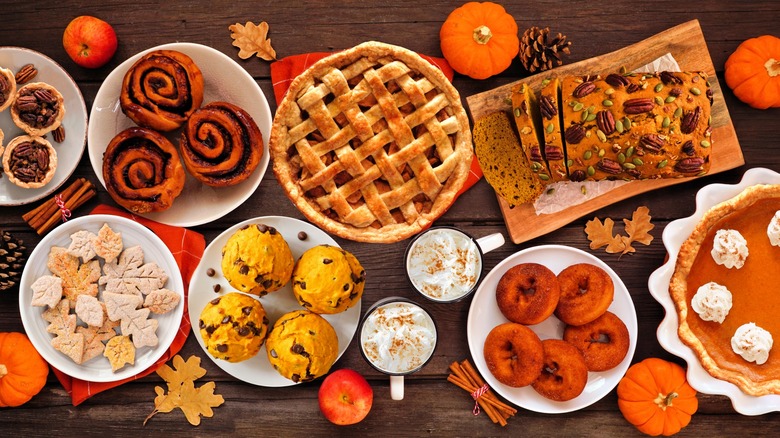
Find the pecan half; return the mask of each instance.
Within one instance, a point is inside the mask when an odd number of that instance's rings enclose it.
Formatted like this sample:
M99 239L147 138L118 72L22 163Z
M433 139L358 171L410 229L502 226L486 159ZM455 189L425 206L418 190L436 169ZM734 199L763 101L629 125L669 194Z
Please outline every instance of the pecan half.
M638 91L641 90L641 86L637 84L631 83L626 89L627 93L629 93L630 94Z
M677 87L675 87L671 89L669 93L670 96L678 97L683 94L681 93L683 92L681 88Z
M548 145L545 145L545 155L548 160L564 160L564 155L562 150L560 147Z
M597 167L604 172L610 174L614 174L612 175L618 174L622 171L622 167L619 162L610 159L604 158L598 162Z
M54 141L61 143L64 141L65 137L65 131L64 127L61 125L53 131L52 134Z
M38 71L33 64L27 64L22 66L20 70L16 73L15 78L17 85L23 85L31 80L37 75Z
M689 156L693 156L695 153L695 148L692 140L688 140L683 144L681 149L683 153Z
M680 128L682 133L688 134L694 132L699 122L701 108L697 106L693 111L686 112L683 116Z
M685 158L679 161L675 165L675 170L679 172L688 174L693 173L697 173L701 171L705 161L702 157L693 157L691 158Z
M564 131L564 137L567 143L572 144L576 144L580 142L585 138L586 132L583 126L577 124L573 124Z
M581 98L586 96L590 94L595 91L596 87L594 83L590 81L586 81L579 85L574 89L572 94L576 98Z
M636 98L632 99L627 99L623 104L625 114L639 114L648 112L652 111L655 105L652 99L648 98Z
M602 110L597 113L596 118L598 128L603 132L608 135L615 131L616 127L615 121L611 111L607 110Z
M558 114L557 106L552 98L548 96L544 95L540 99L540 111L542 115L545 119L550 120Z
M540 162L543 161L542 155L541 154L540 147L536 146L532 146L530 152L530 157L532 161Z
M622 75L614 73L610 73L605 79L608 84L614 87L627 86L631 84L631 83L627 78Z
M660 73L660 78L663 83L669 85L669 84L680 85L683 83L683 80L671 72L667 71L664 71Z
M659 135L655 134L645 134L640 139L639 143L645 150L656 153L660 153L665 145L665 139Z

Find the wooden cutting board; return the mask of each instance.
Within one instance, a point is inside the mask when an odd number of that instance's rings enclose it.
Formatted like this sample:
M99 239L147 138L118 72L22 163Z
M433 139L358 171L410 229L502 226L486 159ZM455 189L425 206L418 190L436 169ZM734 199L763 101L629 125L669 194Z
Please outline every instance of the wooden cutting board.
M622 67L632 71L668 53L672 54L683 71L703 71L708 74L714 100L712 108L713 145L710 174L721 172L744 165L744 159L704 37L698 20L692 20L669 29L625 48L606 54L560 67L522 79L538 92L544 79L554 76L593 74L606 74L617 71ZM500 206L511 240L515 243L521 243L555 230L587 214L610 204L647 191L688 181L692 178L662 179L633 181L585 202L555 213L537 215L531 202L510 208L509 204L499 197ZM482 116L497 111L511 111L510 91L515 82L494 89L467 97L468 109L474 121Z

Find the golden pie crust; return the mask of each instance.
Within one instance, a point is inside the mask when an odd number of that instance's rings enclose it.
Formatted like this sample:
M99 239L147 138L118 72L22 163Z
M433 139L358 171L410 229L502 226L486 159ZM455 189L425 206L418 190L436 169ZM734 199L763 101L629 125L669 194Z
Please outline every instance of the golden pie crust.
M367 42L320 60L293 81L275 116L269 144L275 174L287 195L308 219L328 232L350 240L386 243L400 241L424 229L448 208L467 179L472 157L472 143L468 120L458 93L441 71L415 53L400 47L377 42Z
M20 128L31 136L42 136L56 129L61 125L66 113L64 99L60 92L56 88L49 84L42 82L35 82L26 84L18 89L14 98L15 104L10 107L13 122ZM41 126L36 126L25 121L19 109L17 100L28 90L38 90L48 92L54 101L50 104L46 104L48 114L55 113L53 117L48 122Z
M767 235L767 228L776 211L780 210L780 185L756 185L749 187L735 197L713 207L707 212L681 247L670 283L670 294L675 303L679 319L678 335L682 341L695 351L702 365L713 377L733 383L750 395L780 394L780 320L777 316L780 308L780 290L776 276L780 270L780 247L772 246ZM772 333L775 344L766 363L760 365L747 361L732 351L730 341L738 327L750 321ZM691 307L691 299L698 287L710 281L726 286L732 294L733 302L732 308L723 323L702 320ZM746 239L749 253L744 266L739 269L729 269L716 263L710 253L715 232L720 229L736 229Z

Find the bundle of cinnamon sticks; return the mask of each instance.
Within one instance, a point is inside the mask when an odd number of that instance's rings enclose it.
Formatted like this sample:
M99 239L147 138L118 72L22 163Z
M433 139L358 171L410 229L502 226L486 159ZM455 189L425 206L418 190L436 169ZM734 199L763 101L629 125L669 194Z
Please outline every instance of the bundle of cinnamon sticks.
M77 178L72 184L56 195L40 204L39 206L22 216L25 221L35 230L38 235L42 235L48 232L74 210L79 207L94 196L96 192L95 188L91 182L85 178Z
M486 384L479 374L467 359L459 363L454 361L449 368L451 373L448 377L448 381L465 390L474 396ZM517 411L513 408L502 402L493 393L489 388L475 399L477 403L493 422L505 427L508 418L515 415Z

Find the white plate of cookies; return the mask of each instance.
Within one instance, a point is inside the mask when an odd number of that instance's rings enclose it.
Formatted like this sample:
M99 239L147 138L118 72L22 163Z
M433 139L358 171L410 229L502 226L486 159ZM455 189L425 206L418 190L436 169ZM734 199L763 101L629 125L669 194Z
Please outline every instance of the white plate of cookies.
M103 82L95 98L90 115L92 122L88 134L88 151L93 170L102 184L107 187L103 172L104 154L112 140L127 129L138 125L124 113L120 101L120 96L125 76L135 63L151 52L168 51L179 52L189 57L202 74L202 107L218 101L225 102L237 106L250 116L259 129L262 139L262 152L255 167L248 176L235 184L219 187L205 184L193 176L188 168L184 169L183 189L177 182L179 192L163 210L146 212L133 209L134 213L165 224L186 227L201 225L216 220L238 207L251 196L260 184L269 163L268 146L272 117L269 105L260 87L247 71L225 54L207 46L191 43L171 43L148 49L129 58L114 69ZM155 128L149 129L163 135L179 150L180 137L186 125L186 120L180 127L167 131ZM138 186L133 186L134 191L144 192Z
M17 94L22 87L43 83L53 87L61 96L65 111L60 125L63 136L55 139L52 131L42 136L52 147L56 156L56 160L49 159L49 163L55 163L51 177L40 187L23 187L16 184L4 173L0 179L0 205L5 206L24 205L43 198L56 190L66 182L76 168L83 154L85 147L87 128L87 109L82 95L76 83L60 65L45 55L30 49L18 47L0 47L0 68L5 69L15 84L17 75L20 80L15 86ZM0 151L4 150L16 138L27 133L13 121L11 114L13 104L9 103L7 107L0 112ZM27 65L25 73L20 71Z
M100 382L118 381L138 374L154 364L172 343L181 325L185 303L183 282L176 262L167 246L147 228L129 219L111 215L89 215L66 222L49 233L33 250L23 272L20 285L20 312L25 331L36 349L50 365L68 375L85 381Z
M615 388L630 365L636 347L637 333L637 322L635 309L628 290L614 271L600 259L579 249L558 245L542 245L517 252L496 265L485 277L474 295L468 315L467 330L469 348L475 364L488 385L510 402L522 408L537 412L554 414L575 411L595 403ZM628 337L628 346L621 360L619 355L608 370L601 371L587 371L587 378L577 395L569 395L563 402L541 395L530 382L521 386L510 386L499 381L489 368L485 356L485 342L494 327L510 322L498 306L496 290L501 279L512 267L529 263L541 264L551 271L550 275L556 276L566 269L578 264L594 265L596 270L600 270L607 274L612 281L614 291L612 301L603 305L607 308L604 317L611 312L624 323ZM531 330L542 342L551 339L562 340L567 325L553 314L538 323L522 326Z

